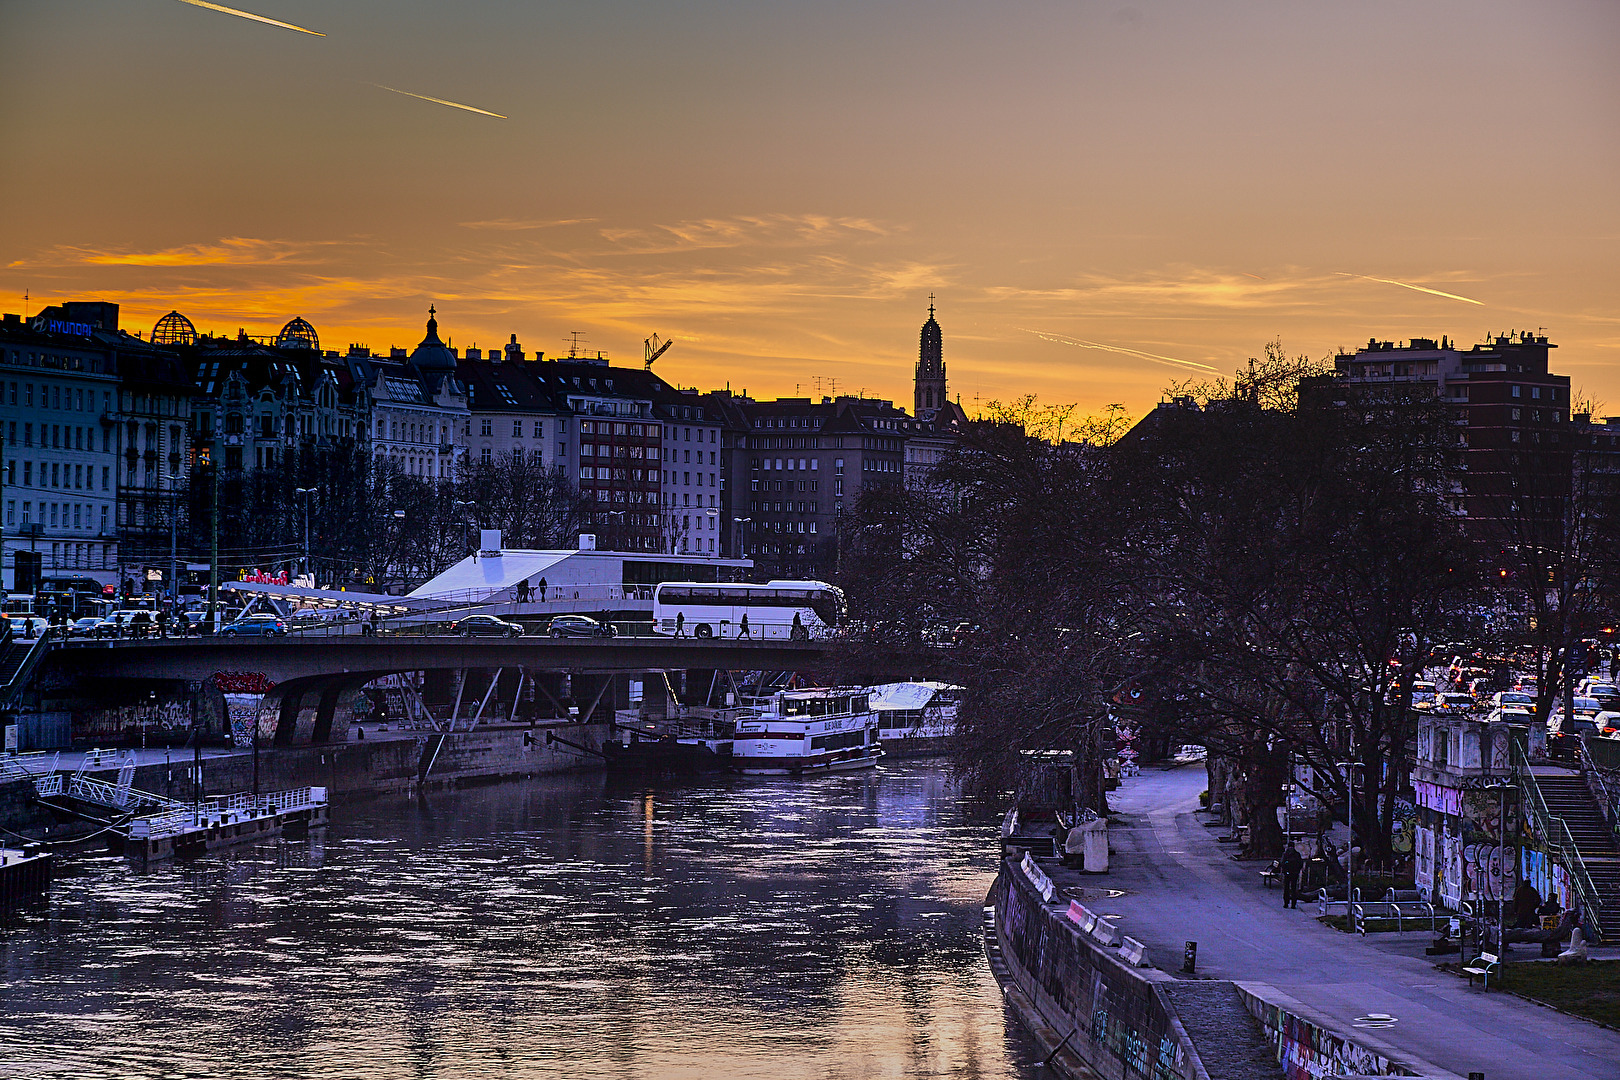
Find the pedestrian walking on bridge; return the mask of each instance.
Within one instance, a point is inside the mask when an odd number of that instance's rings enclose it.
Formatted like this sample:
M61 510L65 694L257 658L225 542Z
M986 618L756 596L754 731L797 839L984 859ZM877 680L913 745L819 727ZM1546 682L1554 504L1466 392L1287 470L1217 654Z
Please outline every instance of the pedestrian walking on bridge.
M1283 886L1283 900L1285 908L1297 908L1299 896L1299 879L1303 864L1303 860L1295 844L1290 839L1287 844L1280 860L1280 868Z

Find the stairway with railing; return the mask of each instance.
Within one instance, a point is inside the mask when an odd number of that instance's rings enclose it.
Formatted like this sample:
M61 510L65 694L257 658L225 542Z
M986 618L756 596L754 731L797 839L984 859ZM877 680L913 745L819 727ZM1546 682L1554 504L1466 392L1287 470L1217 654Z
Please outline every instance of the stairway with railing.
M1583 780L1577 776L1535 775L1520 745L1512 743L1512 764L1531 827L1552 860L1565 869L1586 923L1602 941L1620 941L1620 851L1615 848L1612 836Z
M43 636L33 639L13 639L0 648L0 704L10 703L25 685L47 650L50 637Z

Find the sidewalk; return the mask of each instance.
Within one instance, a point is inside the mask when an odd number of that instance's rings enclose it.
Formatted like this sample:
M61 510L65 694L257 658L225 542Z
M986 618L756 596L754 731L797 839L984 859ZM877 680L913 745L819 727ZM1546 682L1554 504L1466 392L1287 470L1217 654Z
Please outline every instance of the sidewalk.
M1487 994L1457 976L1435 970L1436 959L1421 955L1430 938L1426 930L1364 939L1334 931L1316 922L1314 904L1285 911L1279 890L1265 888L1259 876L1260 863L1237 861L1192 814L1207 780L1203 767L1195 765L1172 770L1147 769L1112 794L1112 804L1123 824L1109 830L1114 855L1109 874L1083 877L1084 901L1096 912L1118 914L1121 931L1148 944L1148 958L1163 971L1180 971L1184 942L1198 941L1198 976L1268 984L1323 1014L1352 1036L1366 1026L1368 1013L1385 1013L1397 1019L1366 1033L1413 1057L1464 1076L1481 1070L1489 1080L1587 1080L1620 1077L1620 1034L1494 990ZM1531 947L1518 947L1519 958L1537 955Z

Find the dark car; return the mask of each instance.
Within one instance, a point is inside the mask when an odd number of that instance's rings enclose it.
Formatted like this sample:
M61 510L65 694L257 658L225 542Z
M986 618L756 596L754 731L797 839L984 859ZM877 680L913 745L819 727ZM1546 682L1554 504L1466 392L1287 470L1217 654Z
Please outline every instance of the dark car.
M99 617L85 617L77 620L68 626L68 637L96 638L116 637L118 633L117 624Z
M602 622L584 615L558 615L551 620L548 627L548 632L552 638L581 637L614 637L617 633L616 627L611 623Z
M518 637L523 634L523 628L520 624L501 619L492 615L471 615L450 624L450 632L459 636L467 637L480 636Z
M250 615L228 624L221 628L220 633L224 636L285 636L288 632L288 626L280 617L272 615Z

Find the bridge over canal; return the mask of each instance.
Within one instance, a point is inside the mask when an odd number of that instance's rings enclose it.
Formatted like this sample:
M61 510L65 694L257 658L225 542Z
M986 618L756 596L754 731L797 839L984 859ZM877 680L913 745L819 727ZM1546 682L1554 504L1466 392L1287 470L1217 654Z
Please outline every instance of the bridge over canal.
M481 715L503 672L515 673L520 691L525 682L563 711L557 689L566 675L583 722L608 717L622 703L614 686L633 674L681 671L791 671L809 673L826 668L835 644L821 641L728 641L665 638L553 639L540 637L468 639L448 636L293 636L282 638L209 638L90 641L53 644L36 673L42 685L89 686L100 680L172 680L220 685L260 694L255 722L259 738L281 745L346 741L354 701L361 688L382 677L411 672L459 672L452 719L460 713L461 692L466 689ZM467 678L474 671L490 673L484 683Z

